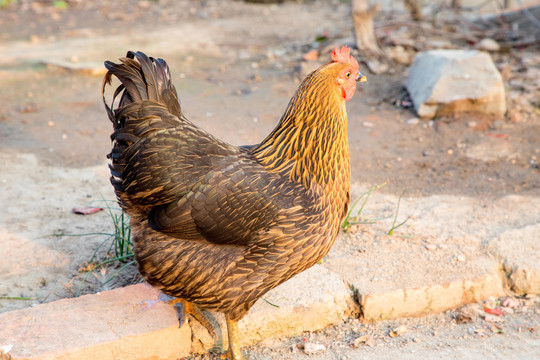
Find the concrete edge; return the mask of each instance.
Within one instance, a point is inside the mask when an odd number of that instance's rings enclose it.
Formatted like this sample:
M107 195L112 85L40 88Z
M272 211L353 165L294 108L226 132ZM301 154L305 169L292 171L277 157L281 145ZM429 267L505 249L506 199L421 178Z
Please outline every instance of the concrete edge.
M151 309L140 305L132 306L128 302L138 301L142 298L155 299L157 291L144 283L71 299L64 299L30 308L0 314L0 347L17 344L10 353L13 359L29 359L38 360L59 359L63 360L120 358L141 359L175 359L193 352L220 351L212 341L207 341L195 325L178 327L175 313L169 305L161 304ZM494 272L471 280L457 280L449 283L406 289L398 289L376 294L358 294L359 304L353 301L352 290L336 274L320 266L315 266L273 290L265 296L270 301L281 303L278 309L264 301L259 301L239 324L243 336L242 346L252 345L264 339L299 335L306 331L316 331L335 324L359 312L366 321L374 321L424 315L453 309L469 303L510 294L516 281L512 277L521 272L527 275L519 277L521 288L534 289L539 292L540 274L521 269L507 273L501 264ZM72 325L65 313L65 304L69 304L70 310L84 314L89 303L93 303L100 309L113 308L121 322L113 323L110 318L105 320L112 329L112 338L90 346L51 348L51 343L39 345L40 333L54 325L43 321L53 318L65 318L66 326L51 332L67 334L70 330L69 326L90 330L84 337L92 338L91 326L81 322L90 321L104 322L103 317L79 318ZM140 332L124 334L122 328L131 317L137 319ZM219 332L226 348L226 333L223 316L213 313L221 327ZM34 330L34 348L20 347ZM12 333L6 333L6 321L10 321ZM295 298L287 300L294 288L298 293ZM137 293L137 300L123 298ZM160 345L151 347L154 352L149 356L149 344ZM45 317L36 315L45 311L50 313ZM147 319L141 323L142 311ZM40 352L41 347L49 350ZM127 308L127 314L120 313ZM42 341L49 341L45 335ZM115 300L116 307L110 304ZM160 321L157 325L153 320ZM34 321L28 321L33 316Z

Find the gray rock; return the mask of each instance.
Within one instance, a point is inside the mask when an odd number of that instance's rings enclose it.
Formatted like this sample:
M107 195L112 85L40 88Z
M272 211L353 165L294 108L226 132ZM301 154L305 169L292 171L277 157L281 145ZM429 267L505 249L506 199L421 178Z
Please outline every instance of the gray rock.
M431 118L470 112L504 116L506 109L504 86L501 75L496 68L489 54L477 51L453 50L434 50L418 54L409 70L408 77L405 84L409 92L418 115L423 118Z

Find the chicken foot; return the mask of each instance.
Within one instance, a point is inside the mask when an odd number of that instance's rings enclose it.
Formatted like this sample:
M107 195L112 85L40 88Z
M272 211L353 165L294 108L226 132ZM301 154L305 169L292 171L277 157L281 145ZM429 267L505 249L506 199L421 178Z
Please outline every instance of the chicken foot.
M214 328L208 319L203 313L198 306L190 302L179 299L173 299L168 301L169 304L174 306L177 312L179 322L179 326L181 326L185 320L186 314L190 315L208 330L210 334L213 338L217 338ZM232 360L242 360L241 347L240 349L239 343L238 322L231 319L229 315L226 315L226 320L228 339L228 349L225 355L225 359Z
M179 323L179 327L181 327L185 321L187 315L189 315L200 323L210 334L214 339L217 339L217 336L213 326L207 317L202 311L199 307L192 303L184 300L175 298L167 301L168 304L174 306L177 316Z

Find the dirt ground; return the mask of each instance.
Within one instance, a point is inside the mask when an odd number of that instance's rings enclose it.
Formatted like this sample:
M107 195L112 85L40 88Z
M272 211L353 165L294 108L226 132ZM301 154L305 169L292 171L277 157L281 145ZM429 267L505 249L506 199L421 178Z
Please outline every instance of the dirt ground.
M540 338L536 332L540 324L538 317L539 306L536 300L529 300L530 308L519 306L520 310L505 318L504 322L492 323L480 318L481 306L473 304L459 310L417 318L403 319L395 321L385 321L367 325L356 319L350 319L337 326L315 333L309 333L290 339L281 339L264 341L256 347L245 350L252 360L289 359L373 359L496 359L538 359L540 355ZM463 321L463 313L473 313L472 319ZM322 345L325 349L313 353L309 350Z
M258 143L274 126L307 69L318 65L301 61L304 54L313 49L319 49L322 63L328 59L328 50L339 44L353 44L349 2L337 1L286 2L280 5L258 5L235 1L75 1L61 2L20 0L0 10L0 99L0 200L4 208L0 225L0 247L5 260L0 263L0 312L78 294L82 281L78 270L85 266L112 226L110 216L105 212L87 216L73 215L70 208L87 205L103 206L102 199L114 199L108 180L105 155L109 152L111 128L102 105L100 69L104 60L116 60L130 50L140 50L167 60L187 117L213 134L235 145ZM406 188L408 198L441 195L469 196L487 204L508 195L540 196L540 51L538 43L517 48L507 47L492 56L506 83L508 114L502 119L470 115L426 121L415 119L402 86L408 64L388 60L389 70L377 75L367 70L368 55L358 54L369 82L360 85L353 100L348 103L350 148L353 185L369 186L387 182L379 192L398 195ZM512 352L539 348L540 314L535 299L521 299L520 311L509 315L504 335L494 331L490 324L477 317L470 324L456 324L453 313L372 325L351 320L339 326L307 337L328 347L327 351L309 358L342 359L372 356L382 358L433 351L437 358L512 358ZM413 41L407 52L440 47L469 48L475 45L449 33L421 31L404 20L408 16L398 8L384 9L376 18L377 34L384 47L394 47L390 34L398 33ZM303 358L302 338L274 340L252 349L254 358ZM95 291L120 284L127 279L103 282L104 273L89 277L81 292ZM376 346L350 346L358 334L373 334ZM387 331L400 325L407 327L405 334L392 338ZM93 233L84 237L57 235ZM529 358L539 358L540 351L532 352ZM61 60L69 66L55 66Z

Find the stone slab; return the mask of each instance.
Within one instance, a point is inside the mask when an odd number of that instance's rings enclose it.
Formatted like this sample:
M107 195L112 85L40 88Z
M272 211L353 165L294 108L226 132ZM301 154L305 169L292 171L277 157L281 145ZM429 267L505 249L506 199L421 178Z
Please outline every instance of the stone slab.
M7 347L11 349L9 353L13 359L52 360L137 359L174 360L190 354L191 331L189 326L185 325L179 328L174 309L169 305L155 300L160 292L143 283L90 295L86 295L76 298L64 299L23 309L0 314L0 347Z
M399 289L381 293L361 295L360 302L364 319L372 321L402 318L440 312L459 307L465 304L482 301L490 297L498 297L505 294L501 277L494 268L494 273L485 275L473 280L458 280L445 284L439 284L417 288Z
M368 320L375 320L414 316L443 311L488 298L502 296L519 288L523 292L538 293L537 270L540 274L539 228L540 214L537 210L538 199L513 195L487 202L481 202L469 197L445 195L417 198L402 198L397 223L409 217L405 224L394 231L394 235L388 235L398 200L397 196L377 193L372 195L362 212L363 220L378 219L374 224L354 225L348 233L340 237L335 245L323 262L323 266L336 273L357 292L363 316ZM353 200L365 190L353 187Z
M489 248L493 255L501 260L508 278L510 289L520 295L527 294L536 294L540 293L540 224L538 223L515 229L507 230L489 242Z

